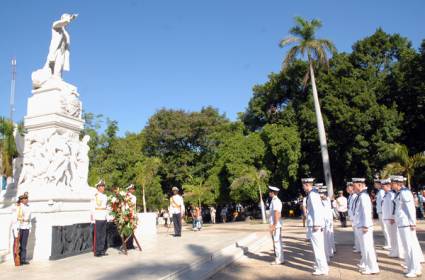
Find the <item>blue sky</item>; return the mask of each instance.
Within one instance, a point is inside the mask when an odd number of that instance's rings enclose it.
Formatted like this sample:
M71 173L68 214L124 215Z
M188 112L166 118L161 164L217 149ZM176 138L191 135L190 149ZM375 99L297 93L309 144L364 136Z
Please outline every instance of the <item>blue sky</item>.
M15 120L23 119L26 109L27 98L31 95L31 72L41 67L45 61L51 34L51 24L65 12L81 14L68 28L71 38L71 71L64 74L64 79L78 87L85 111L102 114L118 121L122 135L125 131L139 132L144 127L150 116L163 107L194 111L209 105L217 108L231 119L235 119L238 112L244 111L251 96L253 85L266 82L268 73L279 71L286 50L278 48L278 41L287 35L293 24L293 17L298 15L308 18L320 18L324 25L317 35L333 40L339 51L349 51L355 41L373 33L378 26L390 33L398 33L410 39L416 48L425 37L425 0L400 1L390 0L382 1L360 0L353 1L329 0L291 0L213 0L207 1L193 0L109 1L91 0L67 1L63 0L49 1L6 0L0 2L0 115L8 115L8 108L10 89L10 59L15 55L18 64Z

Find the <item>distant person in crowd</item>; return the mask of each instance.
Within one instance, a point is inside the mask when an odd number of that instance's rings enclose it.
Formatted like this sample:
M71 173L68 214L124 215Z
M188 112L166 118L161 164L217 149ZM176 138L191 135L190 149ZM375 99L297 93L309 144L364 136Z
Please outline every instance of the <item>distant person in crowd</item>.
M301 214L303 226L304 228L306 225L307 210L306 205L306 197L302 197L301 195L301 200L300 204Z
M283 253L281 232L282 224L281 214L282 210L282 203L278 196L279 188L271 186L269 186L269 197L271 198L270 207L269 225L272 238L275 257L275 261L271 265L280 265L284 263L284 255Z
M170 208L170 213L172 216L174 228L174 235L175 237L179 237L181 236L182 226L182 220L185 214L185 209L183 197L179 195L179 190L177 187L173 187L172 190L173 195L171 196L169 210Z
M339 190L337 199L334 202L334 208L337 210L340 222L342 227L347 227L347 222L348 202L347 198L344 196L343 191L340 191Z
M197 206L196 207L192 206L191 211L192 221L193 219L192 227L193 231L200 231L202 227L202 219L201 208Z
M221 210L220 215L222 219L222 222L225 223L226 223L227 219L227 206L224 206Z
M97 191L95 194L93 211L91 216L91 220L94 225L94 229L93 248L94 256L101 257L106 255L107 245L107 218L108 214L107 207L107 196L104 194L105 190L105 182L101 179L96 185Z
M232 220L234 223L237 219L239 215L239 211L238 213L237 209L235 209L232 214Z
M423 199L422 195L420 191L416 192L418 193L414 193L415 204L417 217L418 219L422 219L423 215Z
M169 228L171 224L171 220L170 215L168 210L164 210L163 213L164 225L165 227Z
M210 208L210 213L211 223L214 224L216 223L216 210L212 205Z
M418 194L419 210L420 216L417 218L421 219L425 219L425 190L423 190L418 192Z
M28 239L31 227L31 209L28 203L28 193L26 193L20 196L19 196L17 201L16 208L13 213L13 223L12 227L14 236L15 238L15 242L19 242L19 253L20 265L28 265L29 263L27 259L27 247Z

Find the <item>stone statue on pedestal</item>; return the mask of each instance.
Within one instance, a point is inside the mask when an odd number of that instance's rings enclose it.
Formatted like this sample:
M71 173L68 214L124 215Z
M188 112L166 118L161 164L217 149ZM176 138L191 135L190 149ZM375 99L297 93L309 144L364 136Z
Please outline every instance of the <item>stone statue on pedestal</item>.
M42 87L42 85L50 79L58 80L62 80L62 71L70 71L70 64L69 60L70 52L70 37L65 27L79 15L75 14L68 14L66 13L62 15L60 20L54 22L52 26L52 36L51 40L48 54L46 62L43 68L36 71L32 73L33 88L36 89Z

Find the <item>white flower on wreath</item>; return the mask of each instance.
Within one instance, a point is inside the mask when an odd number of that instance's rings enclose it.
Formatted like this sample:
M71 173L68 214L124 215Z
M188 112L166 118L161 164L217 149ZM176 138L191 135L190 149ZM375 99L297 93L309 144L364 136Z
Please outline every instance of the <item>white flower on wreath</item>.
M124 191L120 191L120 195L123 196L127 195L126 194L126 192Z
M115 203L119 200L115 197L113 197L111 200L112 203Z

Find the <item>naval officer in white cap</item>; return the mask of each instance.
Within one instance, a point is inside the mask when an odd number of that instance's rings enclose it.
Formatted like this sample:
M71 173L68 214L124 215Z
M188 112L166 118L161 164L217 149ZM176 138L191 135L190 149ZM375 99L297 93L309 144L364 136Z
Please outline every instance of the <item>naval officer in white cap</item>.
M282 222L281 218L282 204L281 200L278 197L279 188L271 186L268 186L270 199L271 197L270 208L270 215L269 219L270 229L274 245L275 261L271 265L279 265L284 263L284 257L282 245L282 239L281 234Z
M310 241L312 246L315 258L315 270L312 274L316 276L323 275L328 275L329 269L326 257L324 245L324 236L323 229L325 225L325 210L322 203L320 196L317 190L313 188L314 178L305 178L301 179L305 193L307 194L306 202L307 214L307 237Z
M416 229L416 211L415 204L412 192L404 186L404 182L405 178L402 176L391 176L391 181L392 189L396 191L394 199L395 206L394 209L394 216L400 235L401 242L404 250L405 264L406 267L405 276L409 278L414 278L422 275L421 268L421 260L423 259L423 255L417 240Z
M372 203L365 184L365 178L352 178L353 186L354 190L358 195L354 203L354 213L355 217L354 219L355 229L357 232L359 237L361 253L362 258L360 264L358 265L362 274L367 275L379 273L379 266L378 266L373 237Z

